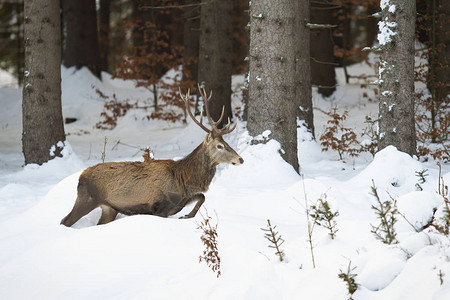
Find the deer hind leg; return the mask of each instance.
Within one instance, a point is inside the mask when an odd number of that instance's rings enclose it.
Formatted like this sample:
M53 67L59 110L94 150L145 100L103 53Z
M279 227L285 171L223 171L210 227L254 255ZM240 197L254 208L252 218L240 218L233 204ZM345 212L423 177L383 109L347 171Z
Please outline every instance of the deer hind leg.
M74 224L81 218L86 215L98 206L98 202L94 200L88 192L86 185L79 183L78 188L78 193L77 198L71 212L65 217L61 220L61 224L66 225L64 226L70 227Z
M194 195L192 199L192 201L198 200L195 206L190 213L186 215L183 217L181 218L193 218L196 214L200 208L203 203L205 202L205 198L204 194L200 194Z
M118 213L119 212L109 206L103 205L101 207L102 211L102 214L99 220L97 225L106 224L112 221L114 221Z
M78 195L77 199L71 212L65 217L61 220L61 224L66 225L64 226L70 227L74 224L82 217L86 215L98 206L97 205L93 200L89 198L85 200L85 198L81 196L83 195Z

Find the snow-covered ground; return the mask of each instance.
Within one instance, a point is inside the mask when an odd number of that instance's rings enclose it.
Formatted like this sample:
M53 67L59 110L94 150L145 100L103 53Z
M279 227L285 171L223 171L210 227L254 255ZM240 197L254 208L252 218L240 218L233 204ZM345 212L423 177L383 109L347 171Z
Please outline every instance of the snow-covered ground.
M142 160L142 148L150 146L157 158L180 158L194 149L204 139L204 132L189 120L187 124L145 120L143 109L131 109L114 130L97 130L95 126L103 109L103 102L95 92L96 88L109 95L116 94L118 99L142 100L151 97L148 91L104 74L103 81L96 80L86 69L76 71L62 68L63 112L65 118L77 118L77 122L66 124L67 142L63 158L57 158L41 166L31 165L24 166L21 151L21 91L12 87L0 89L0 271L0 299L316 299L348 299L347 285L337 274L347 271L350 261L358 288L353 299L450 299L450 239L428 226L434 215L438 218L442 214L443 198L438 195L438 168L435 161L422 163L391 147L382 150L374 158L369 153L339 161L337 152L322 152L320 145L299 128L299 158L303 177L298 175L278 154L279 144L273 140L264 145L251 145L243 122L225 139L246 160L242 166L220 166L208 192L201 213L210 215L217 226L222 275L218 278L199 258L204 249L198 227L203 218L199 213L194 219L178 219L185 211L166 219L153 216L121 216L107 225L95 226L100 214L99 210L94 211L70 228L59 225L61 220L71 209L75 200L78 176L84 168L100 162L106 136L106 161ZM358 83L341 86L333 98L325 100L314 93L316 137L323 132L328 116L322 112L334 107L350 110L345 126L363 132L365 115L377 116L377 102L368 101ZM399 244L387 245L376 239L370 229L380 223L372 207L377 202L369 192L373 181L383 202L393 197L401 214L395 227ZM307 224L306 207L317 203L325 195L332 209L340 212L336 219L338 232L332 240L326 228L315 225L312 232L315 268L312 263ZM286 259L281 263L260 228L266 228L268 218L285 241L281 247ZM418 192L416 172L427 169L426 183L420 184L423 190ZM444 164L442 174L445 182L450 184L450 167ZM349 70L356 73L370 72L357 64ZM235 76L233 83L236 91L242 82L242 76ZM241 105L236 95L233 106ZM341 83L343 75L341 71L338 75Z

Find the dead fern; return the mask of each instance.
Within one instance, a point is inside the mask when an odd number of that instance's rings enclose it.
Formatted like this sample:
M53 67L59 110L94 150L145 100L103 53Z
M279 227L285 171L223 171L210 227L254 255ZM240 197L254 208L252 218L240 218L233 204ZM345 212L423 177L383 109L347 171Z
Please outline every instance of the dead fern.
M378 131L378 119L373 119L369 116L365 116L365 121L364 123L368 125L363 129L363 134L362 132L361 137L367 137L367 139L363 140L361 143L361 147L360 152L368 152L372 154L372 156L376 156L375 155L378 150L378 142L379 138Z
M353 157L358 155L361 150L358 143L356 133L350 128L344 127L343 122L347 119L348 115L348 111L346 109L342 115L337 112L337 108L335 108L327 114L332 118L326 122L328 125L325 129L324 133L320 137L322 151L334 150L338 152L340 160L343 160L343 154L347 154Z
M151 151L150 147L146 147L144 150L144 154L141 156L144 158L144 162L148 162L154 160L154 154L152 150Z
M202 231L201 241L206 248L203 252L203 256L199 256L199 262L200 264L203 260L212 271L217 273L217 278L221 276L220 265L221 262L218 250L218 244L217 237L218 239L217 228L217 222L214 226L210 224L212 219L208 214L206 210L206 217L201 214L203 221L198 225L197 229L203 230Z
M103 93L98 89L96 89L96 92L99 97L105 100L104 109L102 113L100 114L101 120L96 124L96 128L101 129L107 129L112 130L117 126L117 122L119 118L125 116L128 111L132 108L136 107L136 103L132 104L127 100L123 101L119 101L114 93L111 97Z

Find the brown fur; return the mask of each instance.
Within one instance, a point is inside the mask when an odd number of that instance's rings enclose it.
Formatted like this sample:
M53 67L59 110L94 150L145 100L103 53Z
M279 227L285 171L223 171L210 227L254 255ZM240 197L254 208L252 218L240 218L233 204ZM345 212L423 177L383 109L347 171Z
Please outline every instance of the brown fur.
M202 143L191 153L183 159L177 161L169 160L153 160L146 162L118 162L102 163L86 169L80 176L78 186L78 195L72 211L60 222L66 226L71 226L81 218L97 207L102 207L102 216L97 224L103 224L113 221L119 212L128 215L139 214L148 214L166 217L177 213L190 202L197 201L196 207L185 217L193 218L206 198L202 193L207 191L216 171L216 166L220 163L229 163L235 165L243 164L243 159L218 135L213 132L208 134Z

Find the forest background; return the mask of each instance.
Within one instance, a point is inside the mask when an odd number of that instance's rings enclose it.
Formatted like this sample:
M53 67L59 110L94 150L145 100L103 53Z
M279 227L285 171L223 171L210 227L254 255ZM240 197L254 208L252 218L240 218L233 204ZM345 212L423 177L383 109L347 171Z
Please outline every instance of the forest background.
M136 1L90 0L76 1L64 0L53 4L61 7L61 62L66 67L87 68L100 79L103 70L118 78L134 80L136 87L144 87L152 91L153 98L147 107L149 119L161 119L173 122L184 118L183 106L178 94L178 87L185 92L189 87L194 95L197 83L214 93L214 101L209 107L216 119L225 105L225 119L234 117L231 108L231 74L251 74L242 87L243 107L235 114L247 121L250 133L255 136L268 129L283 146L285 159L298 170L295 142L288 136L295 136L296 118L303 121L314 137L311 87L317 89L320 94L331 99L336 89L336 68L344 68L346 84L359 84L361 88L374 92L374 97L369 92L362 94L370 101L379 101L383 104L392 92L382 84L387 78L379 60L369 60L369 53L397 59L395 53L408 51L406 60L414 59L417 64L400 74L399 78L407 77L409 83L401 83L403 87L419 82L426 84L426 89L414 89L397 101L410 108L407 126L377 124L395 115L400 125L403 113L383 113L383 107L393 108L393 104L380 106L380 116L366 120L375 130L369 133L371 142L360 149L340 149L340 151L376 151L380 140L383 148L389 143L412 155L448 160L449 90L450 22L448 16L449 4L444 1L417 1L407 19L416 20L407 26L398 26L398 31L414 27L414 38L407 41L397 40L392 45L410 44L416 51L382 48L379 39L383 39L383 27L377 22L389 15L389 2L380 1L308 1L277 3L278 9L268 7L267 11L279 9L279 17L270 16L266 25L261 13L257 13L259 2L255 2L253 11L249 9L248 1ZM34 76L25 66L26 40L32 50L31 40L24 36L25 24L23 1L2 1L0 9L0 67L14 74L19 86ZM114 127L116 120L136 104L99 91L97 95L105 101L105 111L96 127L105 129ZM276 54L282 63L271 68L257 51L259 39L264 44L286 45L285 49L296 49L296 67L289 67L288 53ZM326 136L317 137L326 148L349 148L353 137L351 133L328 132ZM347 66L363 61L374 68L374 74L349 74ZM276 86L257 86L265 69L271 79L282 76L285 83ZM63 128L53 139L39 147L44 152L64 137ZM262 28L269 33L270 24L283 28L283 32L258 38ZM27 158L27 136L23 135L25 161L44 162L50 157ZM169 81L164 78L166 71L181 68L182 73ZM331 110L326 112L335 123L346 114ZM36 107L29 116L47 120L45 113L37 113ZM262 107L269 105L270 100L272 117L278 120L270 120ZM301 34L285 34L288 28L298 28ZM286 94L281 86L292 86L293 95ZM195 110L200 111L199 97L195 97ZM296 111L296 117L287 117L287 111ZM408 146L401 146L403 136L407 137ZM63 127L60 120L50 131ZM42 134L44 125L33 125ZM406 19L398 14L390 13L393 18ZM301 109L291 107L297 101ZM256 28L251 39L250 27ZM272 36L278 36L273 41L268 40ZM286 78L294 78L291 84ZM382 65L388 61L381 59ZM38 140L31 135L30 140ZM390 132L395 136L389 139Z

